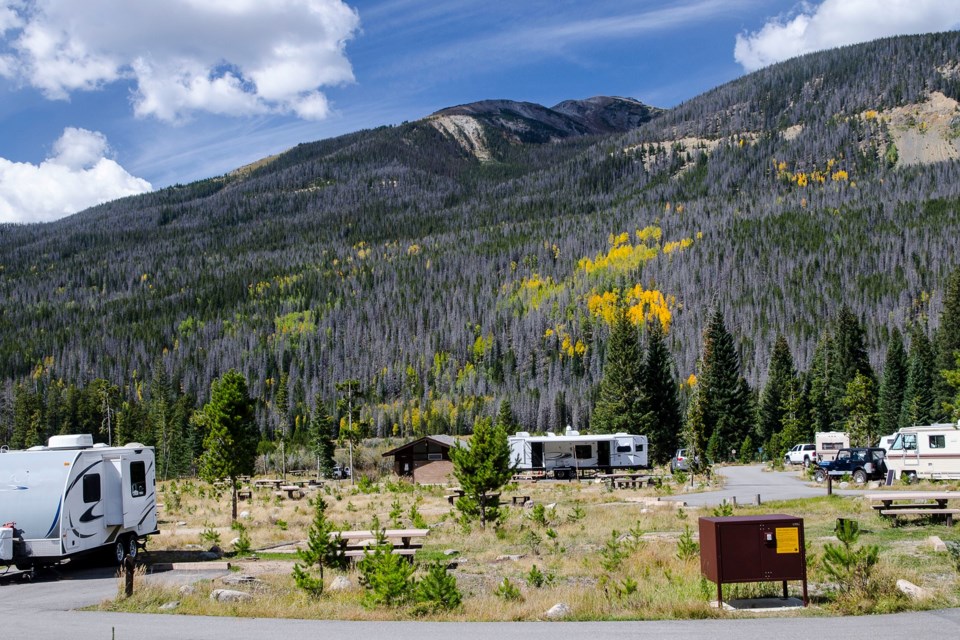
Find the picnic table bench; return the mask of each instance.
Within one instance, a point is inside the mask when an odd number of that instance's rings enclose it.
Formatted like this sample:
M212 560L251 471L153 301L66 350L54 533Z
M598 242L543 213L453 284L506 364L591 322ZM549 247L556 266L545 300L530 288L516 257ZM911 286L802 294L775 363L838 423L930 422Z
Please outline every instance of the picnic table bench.
M613 488L642 488L644 485L649 486L655 486L658 476L654 476L646 474L598 474L596 477L600 479L609 486Z
M299 499L305 496L303 489L299 486L295 485L281 485L277 494L282 496L282 492L286 491L288 499Z
M451 493L445 496L449 504L453 505L457 499L462 497L465 495L465 491L461 489L457 488L455 489L450 489Z
M237 496L238 500L252 499L252 495L253 491L250 487L246 487L237 491Z
M879 503L870 506L882 516L895 519L899 516L915 515L928 516L943 516L947 526L953 527L955 515L960 515L960 508L948 508L948 501L960 497L959 493L947 491L938 492L924 491L916 491L908 492L904 491L867 495L871 502Z
M423 538L429 534L430 529L385 529L380 532L372 530L359 530L331 532L330 537L335 539L339 536L340 544L345 556L349 558L363 557L369 549L375 547L379 532L392 546L392 553L412 558L416 551L422 548L422 544L412 541L416 538Z
M513 506L518 504L525 505L532 498L528 495L515 495L511 497Z

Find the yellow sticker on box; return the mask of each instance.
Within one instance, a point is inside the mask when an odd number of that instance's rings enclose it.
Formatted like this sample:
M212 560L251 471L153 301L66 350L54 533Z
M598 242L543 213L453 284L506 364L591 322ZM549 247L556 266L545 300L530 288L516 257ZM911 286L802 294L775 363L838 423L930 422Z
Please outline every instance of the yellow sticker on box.
M795 554L800 552L799 545L799 528L793 527L787 528L775 528L776 542L776 554Z

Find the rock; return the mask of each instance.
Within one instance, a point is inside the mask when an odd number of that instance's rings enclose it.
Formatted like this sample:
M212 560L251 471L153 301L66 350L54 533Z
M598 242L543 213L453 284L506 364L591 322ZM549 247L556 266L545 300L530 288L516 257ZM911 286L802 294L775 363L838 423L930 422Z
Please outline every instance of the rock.
M340 592L349 590L353 588L353 583L347 576L337 576L331 583L328 589L331 592Z
M230 546L235 547L240 543L240 538L238 537L234 537L229 543Z
M181 604L177 601L172 601L164 604L159 607L159 610L164 611L174 610Z
M896 583L897 589L912 599L917 600L928 598L928 591L904 579L899 579Z
M250 594L245 592L227 589L215 589L210 594L210 599L220 602L243 602L252 600L253 596Z
M236 574L232 574L222 578L223 584L231 585L259 583L260 580L251 575Z
M458 550L454 549L447 549L442 553L446 556L457 556L461 553Z
M560 619L565 617L570 614L571 611L568 605L561 603L557 603L545 613L545 617L549 619Z
M251 515L249 511L243 510L245 511L240 512L239 517L241 519L250 519Z
M552 503L545 505L545 509L547 510L551 510L556 508L557 507L557 503L553 502L555 503Z
M935 535L928 537L927 541L932 547L935 552L947 552L947 547L944 541L938 536Z
M495 561L498 562L502 562L507 561L516 562L520 560L526 556L522 554L515 554L513 555L502 555L497 557Z
M194 586L190 584L186 584L179 587L178 594L182 596L186 596L194 594L196 590Z
M177 526L186 526L188 522L184 521L179 521L175 524L177 524Z

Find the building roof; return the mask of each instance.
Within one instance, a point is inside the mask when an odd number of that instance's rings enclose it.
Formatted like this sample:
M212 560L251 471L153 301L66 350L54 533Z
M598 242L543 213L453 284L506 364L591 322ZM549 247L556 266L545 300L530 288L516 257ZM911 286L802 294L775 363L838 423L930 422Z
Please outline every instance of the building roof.
M467 442L460 440L453 436L447 435L428 435L395 448L382 454L383 457L394 456L407 451L419 444L426 442L430 442L447 449L456 445L469 446Z

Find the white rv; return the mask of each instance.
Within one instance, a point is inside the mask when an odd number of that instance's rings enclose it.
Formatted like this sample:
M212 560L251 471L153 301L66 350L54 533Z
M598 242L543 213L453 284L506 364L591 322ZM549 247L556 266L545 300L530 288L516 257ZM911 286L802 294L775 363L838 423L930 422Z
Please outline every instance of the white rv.
M887 468L894 470L897 478L906 477L912 479L922 478L933 479L960 479L960 424L949 424L914 426L901 429L887 452L886 460Z
M512 457L519 471L540 471L553 474L557 478L571 478L586 470L597 470L606 471L648 468L648 449L646 436L622 433L610 434L584 435L568 429L565 435L532 436L526 432L519 432L514 436L508 438Z
M103 549L119 564L127 554L136 555L139 541L148 535L158 533L155 479L155 461L153 449L134 442L120 448L94 443L91 435L52 436L46 447L35 447L22 451L0 450L0 565L14 565L22 569L54 564L73 556Z
M845 448L849 448L850 444L849 437L846 432L817 432L815 435L815 444L817 461L831 461L836 459L838 450Z

